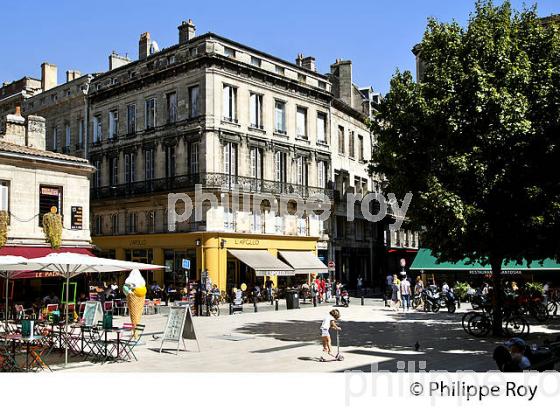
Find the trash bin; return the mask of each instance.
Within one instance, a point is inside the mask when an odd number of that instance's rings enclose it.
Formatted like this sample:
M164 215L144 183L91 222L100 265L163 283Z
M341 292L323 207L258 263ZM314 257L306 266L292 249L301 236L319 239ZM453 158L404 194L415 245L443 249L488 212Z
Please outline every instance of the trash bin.
M286 291L286 301L287 309L299 309L299 298L298 291L294 290L290 290Z

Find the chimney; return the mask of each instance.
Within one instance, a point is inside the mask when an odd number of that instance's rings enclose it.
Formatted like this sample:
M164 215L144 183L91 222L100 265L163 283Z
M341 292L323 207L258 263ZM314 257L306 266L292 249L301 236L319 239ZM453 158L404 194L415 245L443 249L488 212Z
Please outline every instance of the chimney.
M57 66L53 64L49 64L48 62L44 62L41 66L41 86L43 91L46 91L52 88L57 86Z
M316 64L315 57L309 56L302 59L302 67L312 71L316 72Z
M179 27L178 25L179 35L179 44L187 43L188 42L193 39L196 35L196 29L194 24L190 18L188 21L182 21L181 25Z
M150 32L146 32L141 34L139 42L139 61L148 57L150 53L150 47L151 43L150 38Z
M25 137L26 133L25 124L25 119L21 115L20 106L18 105L15 110L15 113L7 115L5 119L5 126L4 135L2 136L2 140L10 143L25 146Z
M113 51L109 57L109 70L112 70L125 65L131 62L131 61L126 54L125 56L120 55L114 51Z
M29 115L27 119L27 146L39 149L46 150L46 121L44 117L37 116L33 115Z
M296 58L295 62L297 66L302 66L303 60L303 54L299 53Z
M352 62L349 60L343 60L337 59L335 63L331 67L332 91L335 97L340 99L352 107L352 92L353 88L352 81Z
M66 73L66 82L69 82L74 80L80 77L81 76L81 72L77 70L67 70Z

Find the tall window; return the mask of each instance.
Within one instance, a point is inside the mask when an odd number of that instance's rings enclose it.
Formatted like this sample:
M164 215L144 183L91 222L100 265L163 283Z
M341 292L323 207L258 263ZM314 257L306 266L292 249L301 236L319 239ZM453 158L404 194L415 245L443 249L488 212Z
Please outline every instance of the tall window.
M236 106L237 90L235 87L228 85L224 85L223 90L223 106L224 120L233 122L237 122L237 108Z
M127 134L134 134L136 131L136 105L134 104L129 104L127 107Z
M338 129L338 150L339 154L344 154L345 152L345 141L344 128L341 126L339 126Z
M119 233L118 218L118 213L117 215L116 213L111 215L111 231L113 235L117 235Z
M137 214L134 212L128 212L127 215L127 224L126 229L127 227L127 233L136 233L137 229Z
M303 137L307 138L307 109L302 107L297 107L296 120L297 132L297 136L299 137Z
M276 151L274 155L275 155L275 179L278 183L285 184L287 181L287 153L280 151Z
M99 160L95 160L93 161L93 165L95 168L95 173L93 177L93 184L95 188L100 187L101 185L101 161Z
M365 160L364 159L364 142L363 137L362 135L358 135L358 159L361 161Z
M235 229L235 217L234 213L232 209L226 208L228 209L224 209L224 230L227 231L234 231Z
M58 129L57 127L53 127L52 136L53 137L52 146L53 151L56 151L58 148Z
M171 92L173 93L168 93L166 97L167 107L167 122L168 124L175 123L177 120L177 96L176 92Z
M93 143L97 143L101 142L102 138L102 125L101 116L97 115L93 117Z
M0 211L9 211L9 183L8 181L0 180Z
M199 98L200 100L199 93L200 89L198 85L190 87L189 88L188 92L189 96L189 105L190 103L189 117L192 118L196 117L200 115L200 103Z
M145 171L145 180L149 181L150 180L154 179L155 175L154 170L154 150L152 149L146 149L144 155L145 153L145 161L144 165Z
M145 128L147 129L154 128L156 125L156 102L155 98L150 98L145 101Z
M326 143L326 114L322 113L318 113L317 116L317 141L319 142Z
M236 182L237 170L237 144L229 142L226 142L223 147L223 156L224 170L224 174L226 174L227 178L229 184Z
M78 140L77 145L78 149L83 147L84 139L84 132L85 124L84 119L79 119L78 122Z
M250 123L251 127L261 129L263 128L262 111L263 96L255 93L250 93Z
M118 184L118 159L117 157L113 157L111 158L110 159L110 170L109 174L110 184L114 186Z
M353 158L355 157L355 135L354 131L351 131L349 134L349 156Z
M166 178L169 178L175 176L175 147L170 145L169 145L165 147L165 174Z
M296 182L298 185L307 186L308 184L308 165L306 160L307 159L302 156L300 156L296 158Z
M191 142L189 146L190 156L190 170L191 174L197 174L199 171L199 143L197 142Z
M118 112L117 110L113 110L109 112L109 134L108 138L111 139L116 139L118 134Z
M71 128L70 124L67 123L65 126L65 147L68 148L70 147L71 143Z
M318 161L317 164L318 169L317 176L318 180L317 183L319 188L326 188L327 184L327 168L328 170L327 163L324 161Z
M124 157L125 161L125 181L127 184L135 181L135 170L136 166L135 161L136 158L134 153L125 153Z
M263 150L257 147L252 147L250 150L250 165L251 177L255 179L256 185L254 188L257 190L260 190L263 177L263 170L262 166L263 154Z
M282 101L276 100L275 103L275 112L274 116L275 126L275 132L279 133L286 134L286 103Z

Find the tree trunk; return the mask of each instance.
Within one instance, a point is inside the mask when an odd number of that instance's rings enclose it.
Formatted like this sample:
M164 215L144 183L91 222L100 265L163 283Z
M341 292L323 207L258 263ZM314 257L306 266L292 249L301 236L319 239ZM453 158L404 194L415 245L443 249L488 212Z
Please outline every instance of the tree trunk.
M502 324L503 316L502 311L503 303L502 278L502 266L503 258L491 258L490 262L492 270L493 285L492 300L493 324L492 335L498 337L503 335L503 329Z

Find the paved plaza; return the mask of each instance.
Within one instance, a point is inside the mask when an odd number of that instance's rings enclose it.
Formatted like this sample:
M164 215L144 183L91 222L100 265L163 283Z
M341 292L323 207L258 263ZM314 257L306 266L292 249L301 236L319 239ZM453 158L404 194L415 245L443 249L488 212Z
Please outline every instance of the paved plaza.
M368 299L363 307L356 298L349 308L340 308L342 315L340 322L342 329L340 344L345 360L323 363L318 361L321 354L319 325L333 306L329 304L316 307L305 305L302 309L286 310L283 304L277 312L264 304L257 314L252 311L252 305L246 306L246 313L231 316L223 314L218 317L194 317L194 325L198 336L201 352L196 351L196 342L187 341L188 351L181 351L176 356L173 350L177 344L166 342L164 353L158 352L167 317L163 314L144 316L143 321L146 325L145 343L137 348L138 361L119 363L93 364L88 362L74 363L65 372L317 372L339 372L347 370L371 371L372 365L380 370L397 371L398 362L407 362L407 366L421 366L424 361L426 370L469 370L483 371L496 369L491 355L494 348L501 341L491 338L479 339L468 336L461 327L461 316L467 306L453 314L442 312L436 314L423 312L397 313L384 307L381 300ZM546 326L533 326L529 343L537 343L547 337L555 338L560 328L557 318ZM115 318L116 323L122 323L124 318ZM414 348L418 341L418 351Z

